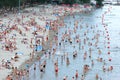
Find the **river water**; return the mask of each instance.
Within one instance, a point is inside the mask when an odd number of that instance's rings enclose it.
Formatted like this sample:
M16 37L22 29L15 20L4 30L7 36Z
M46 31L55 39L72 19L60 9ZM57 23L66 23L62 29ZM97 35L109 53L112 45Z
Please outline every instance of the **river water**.
M98 80L119 80L120 78L120 62L119 64L120 56L120 23L119 25L120 19L120 6L117 6L107 5L102 8L95 10L89 13L83 14L77 14L74 16L66 16L65 20L64 21L66 26L58 29L58 43L60 43L62 44L57 47L56 45L57 49L56 53L53 57L52 55L48 56L43 56L43 58L40 62L36 62L37 66L37 68L34 72L33 66L31 66L29 76L27 79L25 76L25 80L63 80L63 77L68 75L67 80L72 80L72 77L75 76L76 70L78 70L79 75L77 80L81 80L81 76L83 73L83 66L87 64L87 66L88 64L90 69L85 75L85 79L83 80L96 80L95 76L96 76L97 73L99 77ZM69 32L70 30L70 36L72 40L72 44L70 44L67 38L69 36L66 36L65 41L61 42L61 39L62 35L66 33L67 35ZM43 62L45 59L46 61L46 68L44 73L40 72L39 65L39 64ZM55 61L58 61L58 66L59 70L57 76L54 69L54 65ZM74 31L73 32L75 21L78 22L78 27L75 34ZM80 41L80 43L77 43L75 38L78 34ZM98 57L103 59L104 60L105 60L105 65L104 65L104 61L100 62L96 60L98 59ZM66 63L66 55L69 59L70 63L68 66ZM75 58L73 58L73 52L76 51L77 51L77 57ZM113 70L111 71L109 71L107 70L109 66L113 66ZM86 60L83 59L84 54L86 51L87 55ZM91 47L91 58L89 58L89 50ZM106 69L105 73L102 69L103 66L103 64L105 67ZM95 36L99 36L98 39L99 40L95 39L94 40ZM94 62L94 66L90 65L92 64L92 59ZM100 52L98 52L100 49L101 53L102 54L97 54ZM87 45L90 43L92 43L92 45ZM96 42L97 46L94 45ZM110 54L107 53L111 52L110 53ZM111 60L111 61L108 60L112 59ZM64 58L65 56L65 60Z

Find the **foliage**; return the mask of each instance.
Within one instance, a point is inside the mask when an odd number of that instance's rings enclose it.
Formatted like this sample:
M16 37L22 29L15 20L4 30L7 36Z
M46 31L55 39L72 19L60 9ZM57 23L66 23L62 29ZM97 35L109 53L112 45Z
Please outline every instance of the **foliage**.
M18 5L18 0L0 0L0 6L3 7L16 7L14 6Z
M0 0L0 7L17 7L19 4L19 0ZM46 2L50 2L53 0L20 0L20 3L21 5L29 3L31 5L35 4L36 3L41 3L41 4ZM62 0L62 4L63 3L72 5L72 4L80 2L78 3L90 3L90 0ZM102 1L104 0L96 0L98 6L99 4L101 6L102 5ZM60 1L61 1L61 0L60 0Z
M104 4L101 3L105 0L96 0L96 3L98 7L100 7Z
M64 0L63 3L73 5L71 4L75 3L75 0Z
M82 3L90 3L90 0L81 0Z

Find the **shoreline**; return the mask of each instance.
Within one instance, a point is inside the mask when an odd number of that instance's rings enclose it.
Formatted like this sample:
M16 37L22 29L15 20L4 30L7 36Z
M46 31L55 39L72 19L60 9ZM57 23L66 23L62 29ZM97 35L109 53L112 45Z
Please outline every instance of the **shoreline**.
M45 49L39 52L34 53L36 54L32 62L29 63L30 68L32 64L33 65L34 62L38 61L37 56L38 56L42 57L44 54L44 52L48 50L50 46L50 44L48 47L48 43L50 43L50 40L51 42L54 37L54 34L58 32L57 31L53 32L55 31L51 30L49 32L50 35L49 38L47 42L42 42L46 44L43 46L44 48ZM31 59L29 59L27 60L22 64L21 63L20 69L25 69L27 63L25 63L29 60ZM51 34L52 34L52 35L51 36Z
M25 69L26 68L26 64L30 64L29 65L30 68L32 64L33 65L34 62L37 61L38 61L37 56L41 56L39 57L43 56L44 52L45 51L49 49L50 48L50 44L48 47L48 44L53 40L54 36L58 31L50 30L49 31L49 35L48 33L49 37L48 35L48 41L44 41L44 43L43 41L44 45L42 45L44 49L44 51L41 51L34 54L36 54L32 62L28 63L26 63L29 59L25 61L19 66L18 70L21 69ZM62 12L62 16L59 16L57 20L52 20L53 23L54 21L61 22L61 19L64 19L65 16L70 15L72 14L69 12L68 13ZM75 12L71 13L74 14L75 14ZM58 28L59 28L59 26L55 27ZM80 11L77 12L80 13ZM83 12L84 12L84 11L83 10ZM56 16L56 18L57 18L57 17ZM59 24L59 25L60 25L61 24ZM56 28L56 30L57 30L57 29ZM57 23L57 24L58 24L58 23Z
M54 35L58 33L58 29L60 27L60 24L58 22L59 26L55 27L58 28L56 30L51 30L50 28L49 33L49 37L48 41L43 42L45 45L42 47L44 47L44 51L41 51L36 53L36 58L35 56L34 61L29 64L30 67L29 68L36 62L40 60L37 59L37 55L38 56L42 57L44 54L44 52L50 49L50 44L48 47L48 44L52 41L54 40L53 39L55 36ZM63 21L66 16L70 16L71 14L70 12L66 13L64 15L60 16L59 17L57 21L59 22ZM83 13L78 12L74 12L72 15L79 14L86 13L86 11L81 12ZM21 69L25 69L25 67L26 63L23 63L20 68ZM54 19L53 23L55 21ZM53 45L53 41L52 43ZM64 24L64 23L63 22L63 24ZM56 41L54 41L54 42L55 42ZM57 40L57 42L58 42L58 41ZM47 44L45 44L45 43L46 43ZM25 60L25 62L26 62L26 61ZM24 66L24 67L23 68L23 66Z

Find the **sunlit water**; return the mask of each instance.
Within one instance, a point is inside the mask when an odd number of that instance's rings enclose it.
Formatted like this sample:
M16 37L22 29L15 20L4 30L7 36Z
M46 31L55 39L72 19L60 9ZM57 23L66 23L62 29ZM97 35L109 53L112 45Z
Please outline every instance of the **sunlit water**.
M79 27L81 24L83 28L81 30L80 27L77 29L76 34L72 33L71 36L73 42L72 45L67 41L68 42L63 42L62 41L61 46L58 46L56 54L53 59L53 56L47 57L43 56L43 58L41 62L40 60L40 63L44 61L45 59L47 62L46 68L44 73L41 73L39 67L39 62L36 62L37 66L37 70L35 72L33 68L35 66L33 65L30 69L29 79L25 77L25 80L63 80L64 75L65 76L68 76L67 80L72 80L72 77L76 75L75 74L76 70L78 70L79 74L78 80L80 80L81 76L83 73L83 66L87 63L90 67L91 68L89 72L87 73L86 74L85 80L96 80L95 77L95 76L97 72L102 79L103 80L119 80L120 78L120 62L119 64L120 56L120 23L119 25L120 19L120 6L105 6L101 9L98 9L90 13L86 14L76 14L74 19L73 16L67 16L64 21L66 25L67 26L63 28L59 28L58 37L58 42L61 42L61 37L63 32L64 34L69 29L73 30L74 22L74 21L78 20L79 24ZM106 68L111 65L114 67L113 71L107 72L109 71L103 72L102 68L103 64L104 63L98 62L96 60L98 57L98 56L103 58L106 62ZM94 44L96 41L97 40L92 40L93 36L98 33L99 34L100 34L98 46L97 47L93 46L88 46L88 42L90 42ZM62 63L61 56L65 54L63 53L68 53L68 56L70 60L70 64L68 65L66 65L66 58ZM89 56L89 51L88 51L90 47L92 48L92 58L90 59L87 55L87 59L85 60L84 61L83 56L86 50ZM58 75L55 74L54 67L54 63L58 58L58 64L59 70ZM80 44L75 42L74 43L74 38L78 33L81 40L81 42ZM83 42L83 41L86 37L84 36L84 32L86 32L88 31L87 35L86 36L90 39L86 42L86 46ZM78 55L74 60L73 57L73 51L75 51L75 49L78 53ZM102 24L102 15L104 14L104 24L108 25L105 28ZM107 40L106 35L107 35L106 31L108 31L109 36L110 40ZM102 52L102 54L100 55L98 55L98 50L99 48ZM91 60L93 60L94 60L94 65L92 68L91 64ZM107 60L110 58L113 60L111 62ZM108 51L112 52L110 53L112 54L108 55ZM92 29L91 30L91 26L96 26ZM110 45L108 44L106 43L110 41ZM107 47L110 46L110 48L109 50ZM88 27L87 29L86 25L87 23ZM82 46L84 46L84 49L82 49ZM108 9L110 9L109 13L108 10ZM108 13L105 14L105 11L106 12ZM107 30L104 29L107 28ZM93 32L94 30L94 34Z

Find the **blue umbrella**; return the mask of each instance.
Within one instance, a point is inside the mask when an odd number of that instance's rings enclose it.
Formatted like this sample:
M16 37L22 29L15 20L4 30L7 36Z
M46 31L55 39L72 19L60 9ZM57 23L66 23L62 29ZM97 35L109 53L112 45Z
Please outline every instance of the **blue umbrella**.
M41 45L37 45L39 46L36 46L35 50L37 51L41 51L42 50L42 46Z

